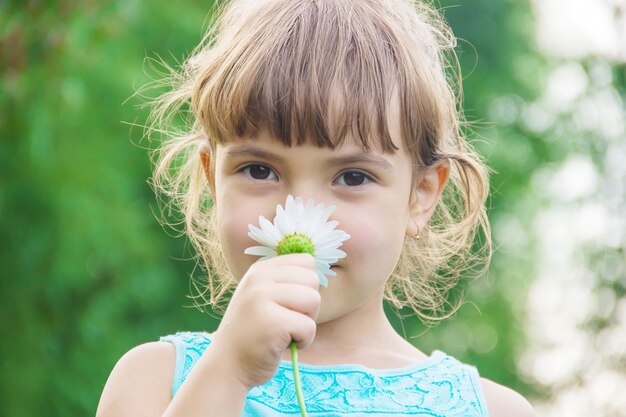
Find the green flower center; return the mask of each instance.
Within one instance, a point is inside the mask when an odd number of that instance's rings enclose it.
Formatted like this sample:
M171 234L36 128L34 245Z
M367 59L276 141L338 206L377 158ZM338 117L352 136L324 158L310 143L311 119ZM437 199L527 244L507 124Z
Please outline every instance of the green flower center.
M283 255L297 253L308 253L314 256L315 249L313 243L310 238L302 234L297 233L293 233L284 237L278 244L276 250L278 255Z

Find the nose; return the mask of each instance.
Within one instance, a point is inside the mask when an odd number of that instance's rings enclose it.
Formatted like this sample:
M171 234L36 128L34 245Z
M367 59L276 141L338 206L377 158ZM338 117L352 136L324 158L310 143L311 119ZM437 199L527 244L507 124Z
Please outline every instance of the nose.
M300 181L294 181L287 189L287 194L283 196L283 202L286 201L287 195L291 194L294 198L301 197L305 206L310 198L316 203L314 204L325 203L326 206L331 201L324 201L328 200L328 196L320 186L316 184L311 180L304 180Z

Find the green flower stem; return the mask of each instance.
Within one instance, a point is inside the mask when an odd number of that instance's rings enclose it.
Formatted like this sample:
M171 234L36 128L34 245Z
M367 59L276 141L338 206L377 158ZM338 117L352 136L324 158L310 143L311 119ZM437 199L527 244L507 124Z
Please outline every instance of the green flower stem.
M283 255L297 253L308 253L314 256L315 248L310 238L300 233L293 233L286 236L278 243L276 250L278 256ZM307 417L307 415L301 388L301 384L298 367L297 358L297 350L296 343L292 341L291 346L290 344L296 393L302 417Z
M292 341L291 346L291 352L293 368L295 385L296 389L296 393L300 409L302 417L307 417L307 415L303 397L301 389L301 385L298 367L297 358L297 350L296 343Z

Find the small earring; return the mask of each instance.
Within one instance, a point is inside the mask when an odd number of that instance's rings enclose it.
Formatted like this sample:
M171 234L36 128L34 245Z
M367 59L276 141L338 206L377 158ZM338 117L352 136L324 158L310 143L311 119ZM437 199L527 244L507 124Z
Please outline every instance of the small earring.
M415 236L412 237L416 240L419 240L420 238L420 226L418 222L416 221L415 220L415 224L417 228L417 232Z

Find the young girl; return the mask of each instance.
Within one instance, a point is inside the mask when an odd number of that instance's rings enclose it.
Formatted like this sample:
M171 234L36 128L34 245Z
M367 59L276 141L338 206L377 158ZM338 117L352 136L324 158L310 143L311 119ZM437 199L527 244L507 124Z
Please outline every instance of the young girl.
M226 4L212 28L175 77L175 89L160 98L153 114L156 122L168 124L175 114L190 122L187 130L175 133L162 146L153 181L182 211L187 232L208 272L207 303L217 307L229 290L235 289L216 332L182 332L134 348L122 357L111 373L99 403L97 416L299 416L289 346L293 340L298 348L303 397L308 413L322 416L408 415L429 416L534 416L528 401L509 389L479 377L476 370L439 351L426 355L395 332L383 311L384 298L397 307L408 306L423 318L442 317L447 292L461 273L477 260L470 251L476 232L482 228L487 238L483 265L490 257L489 230L484 204L488 191L487 168L461 135L452 80L446 78L447 57L453 56L454 37L432 8L406 0L236 0ZM273 219L277 204L283 204L289 194L336 207L330 218L349 236L341 248L347 254L327 271L328 284L320 286L319 265L311 254L288 254L261 260L245 251L255 243L247 231L263 217ZM158 129L171 133L174 129L160 125Z

